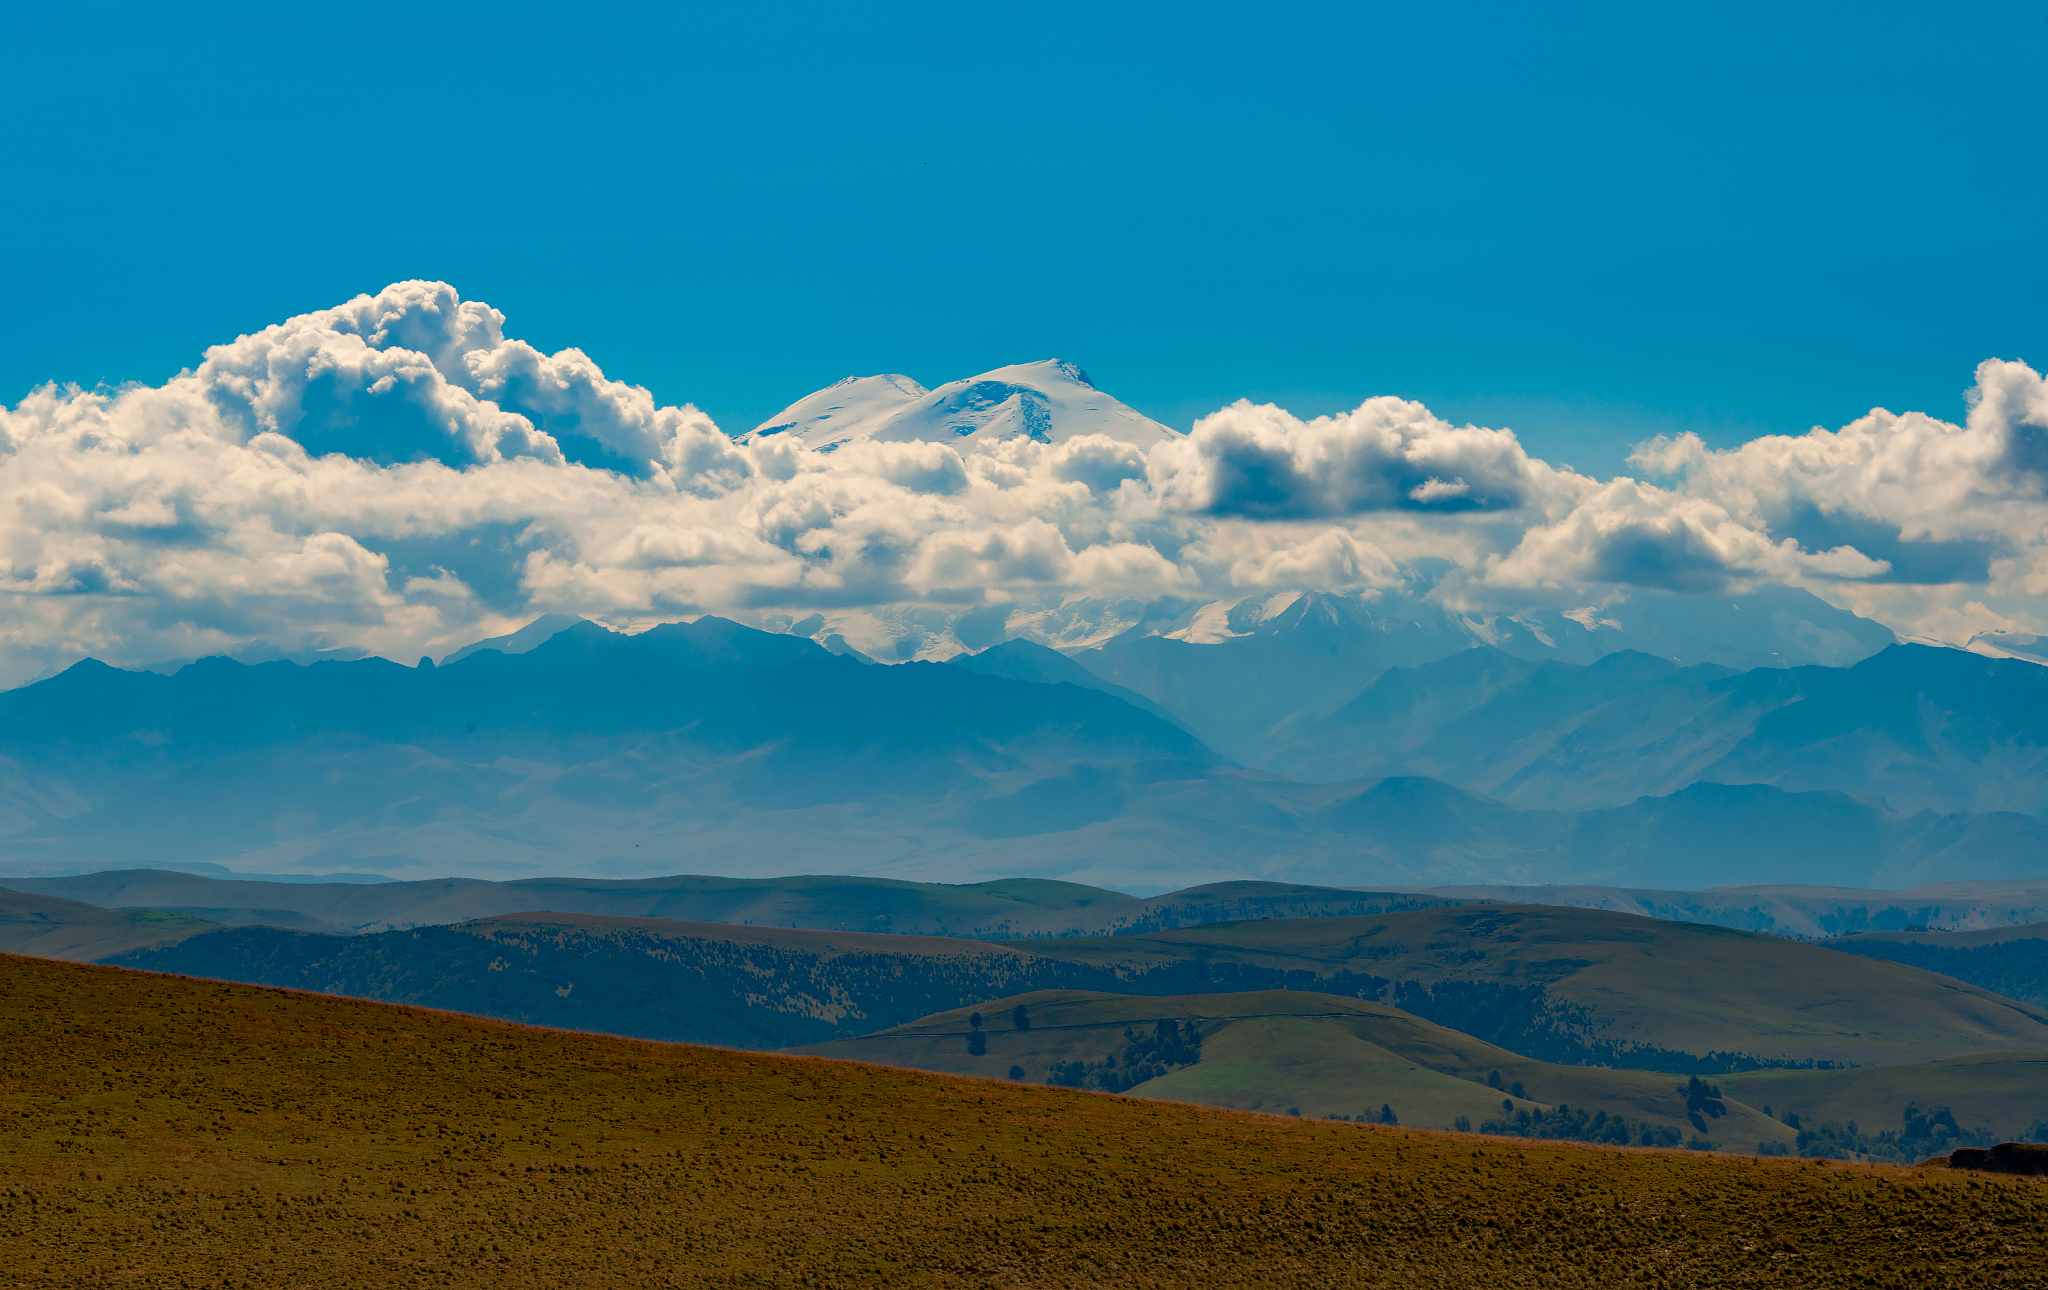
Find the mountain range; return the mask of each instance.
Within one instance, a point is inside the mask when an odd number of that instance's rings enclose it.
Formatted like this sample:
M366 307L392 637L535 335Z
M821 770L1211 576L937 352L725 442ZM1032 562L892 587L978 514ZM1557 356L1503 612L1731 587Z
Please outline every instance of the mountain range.
M935 660L1018 637L1067 651L1086 650L1089 670L1161 703L1217 750L1246 764L1259 763L1295 725L1327 715L1384 668L1427 663L1478 644L1534 661L1588 663L1619 648L1738 669L1802 664L1847 665L1895 641L1892 631L1797 588L1766 585L1735 594L1638 591L1592 605L1490 612L1459 608L1437 593L1452 563L1428 556L1361 590L1267 590L1232 600L1187 599L1164 587L1138 597L1017 594L976 603L822 604L814 615L765 613L752 624L843 643L879 660ZM1060 467L1071 479L1110 494L1122 479L1146 475L1145 450L1185 436L1105 394L1075 363L1052 359L1006 366L929 389L903 373L851 376L820 389L735 437L741 445L797 444L829 453L860 445L928 444L980 450L1011 441L1061 447L1083 439L1094 446ZM1988 655L2032 658L2021 633L1993 633L1970 645Z
M1482 647L1425 666L1388 671L1330 716L1300 731L1266 766L1309 780L1338 780L1393 773L1433 775L1517 805L1575 808L1614 806L1700 783L1768 783L1794 792L1848 792L1896 811L2041 813L2048 805L2048 668L1948 649L1900 644L1847 667L1758 668L1741 674L1713 664L1690 666L1633 651L1616 652L1582 668L1561 662L1534 663Z
M1151 698L1218 750L1238 761L1285 771L1298 762L1323 779L1352 776L1322 773L1314 754L1356 732L1358 714L1340 715L1385 673L1447 664L1443 683L1474 664L1471 654L1528 664L1557 663L1562 676L1621 651L1653 655L1681 668L1748 670L1808 664L1844 668L1895 644L1893 632L1793 588L1759 588L1743 597L1644 595L1602 610L1475 617L1448 611L1430 598L1430 582L1367 596L1290 592L1185 607L1172 617L1140 619L1111 637L1069 645L1071 658L1098 676ZM1169 604L1125 611L1142 615L1175 609Z
M1233 600L1187 599L1163 587L1141 597L1018 594L952 603L944 598L884 605L822 603L815 614L763 613L753 625L845 643L878 660L935 660L1018 637L1067 651L1090 650L1089 670L1161 703L1217 750L1245 764L1259 764L1296 724L1321 718L1387 667L1420 665L1480 643L1534 661L1588 663L1617 649L1633 649L1693 665L1712 663L1737 669L1810 663L1842 667L1894 642L1892 631L1795 588L1767 585L1732 594L1636 591L1589 605L1488 612L1458 606L1464 596L1439 594L1454 565L1434 557L1416 559L1358 589L1264 591ZM1147 472L1141 452L1184 436L1106 395L1072 362L1046 360L1003 367L929 390L902 373L848 377L802 398L737 438L744 445L794 443L834 453L862 444L927 444L979 449L1011 441L1061 447L1084 439L1095 446L1060 468L1099 491L1113 492L1120 479ZM2028 657L2011 633L1971 645L1991 655Z
M1777 881L1860 887L2048 876L2039 751L2048 736L2048 673L2030 663L1920 646L1891 646L1851 666L1729 670L1624 652L1582 666L1479 648L1374 675L1324 719L1303 725L1278 756L1298 777L1236 763L1203 741L1187 708L1089 669L1090 661L1014 640L955 664L864 665L810 640L708 617L628 635L579 621L514 654L486 647L446 665L201 661L167 676L82 662L55 678L0 695L0 863L11 873L204 862L273 873L358 871L478 876L853 873L911 879L1051 878L1156 890L1245 878L1338 887L1501 882L1586 883L1662 889Z

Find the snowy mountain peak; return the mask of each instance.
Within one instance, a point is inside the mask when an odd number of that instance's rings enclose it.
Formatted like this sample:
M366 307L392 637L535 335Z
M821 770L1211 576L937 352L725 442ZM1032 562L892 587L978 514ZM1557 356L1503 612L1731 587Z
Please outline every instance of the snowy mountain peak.
M2048 664L2048 640L2037 634L2011 630L1989 630L1974 634L1962 648L1988 657L2016 659L2041 664ZM1930 644L1947 644L1944 642L1926 641Z
M1249 597L1235 601L1217 601L1199 606L1164 625L1155 634L1193 644L1219 644L1231 639L1253 635L1278 636L1306 630L1344 628L1374 619L1357 599L1320 592L1286 591Z
M998 381L1046 390L1059 385L1076 386L1093 393L1099 392L1084 370L1076 364L1058 359L1048 359L1032 363L1020 364L999 368L970 379L974 381Z
M876 422L916 402L928 393L922 385L904 374L885 374L868 376L848 376L792 404L739 439L743 444L789 433L809 447L828 447L860 435L858 428Z
M741 437L742 444L788 434L808 447L827 452L853 440L948 442L965 447L1021 437L1052 445L1082 435L1100 434L1144 449L1177 433L1097 389L1082 368L1070 362L1052 359L1003 367L929 390L903 375L850 377L804 398Z

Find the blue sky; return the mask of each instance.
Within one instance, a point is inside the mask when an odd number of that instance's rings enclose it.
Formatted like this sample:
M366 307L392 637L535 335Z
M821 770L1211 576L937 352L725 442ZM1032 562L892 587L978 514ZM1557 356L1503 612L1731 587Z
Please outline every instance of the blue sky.
M1079 362L1123 400L1175 426L1242 395L1318 414L1381 392L1419 397L1444 416L1515 428L1539 454L1606 475L1648 433L1694 428L1716 444L1847 420L1875 404L1956 418L1975 363L1990 356L2048 363L2043 132L2048 123L2048 3L1950 6L959 6L683 6L48 7L11 16L5 110L0 402L44 380L160 382L211 344L401 278L439 278L506 311L518 333L549 350L573 344L666 403L691 399L735 431L840 375L901 370L929 384L1051 354Z

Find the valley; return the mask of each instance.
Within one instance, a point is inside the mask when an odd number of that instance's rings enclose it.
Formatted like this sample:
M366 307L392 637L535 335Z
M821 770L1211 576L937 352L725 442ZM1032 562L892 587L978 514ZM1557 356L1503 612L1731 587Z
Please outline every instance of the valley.
M1540 1060L1704 1074L1765 1065L1903 1064L1985 1051L2048 1048L2048 1011L1909 967L1740 931L1558 907L1474 906L1357 917L1269 919L1144 934L999 942L721 925L594 915L518 914L408 931L337 937L258 927L225 928L102 957L126 966L343 993L642 1037L779 1047L883 1028L974 1003L1046 988L1154 995L1288 989L1383 1001Z
M1747 1147L1753 1142L1793 1142L1793 1130L1741 1104L1716 1103L1711 1124L1691 1125L1685 1083L1660 1074L1558 1065L1534 1061L1380 1003L1300 991L1252 991L1221 995L1143 997L1045 990L943 1013L878 1032L794 1051L951 1073L979 1075L1293 1116L1448 1130L1522 1118L1576 1107L1600 1117L1588 1136L1619 1145L1700 1145Z

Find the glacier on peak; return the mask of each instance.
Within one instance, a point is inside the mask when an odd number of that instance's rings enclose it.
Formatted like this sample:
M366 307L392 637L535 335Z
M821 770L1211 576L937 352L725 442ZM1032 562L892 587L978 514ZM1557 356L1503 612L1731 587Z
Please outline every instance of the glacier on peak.
M978 446L1021 437L1052 445L1085 435L1102 435L1141 449L1180 435L1096 388L1081 368L1070 362L1052 359L1003 367L929 390L901 373L846 378L797 401L737 439L748 445L776 436L791 436L806 447L827 452L858 439L891 442L923 441Z
M2014 659L2040 664L2048 664L2048 639L2038 634L2017 630L1996 629L1976 632L1961 648L1988 657ZM1926 644L1942 646L1948 643L1936 640L1923 640Z
M742 444L752 444L779 435L789 435L805 446L829 450L850 439L863 436L862 429L882 422L930 393L920 384L902 373L846 377L795 402L737 439Z

